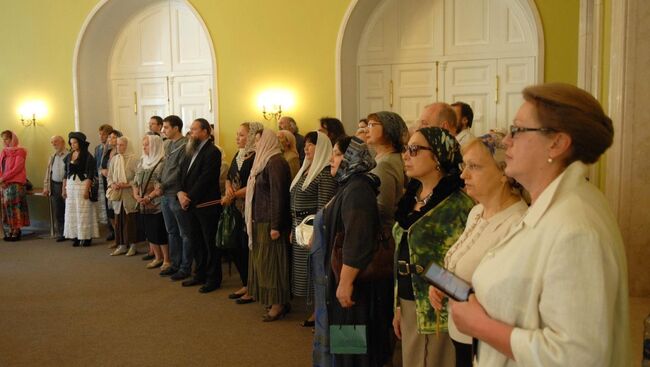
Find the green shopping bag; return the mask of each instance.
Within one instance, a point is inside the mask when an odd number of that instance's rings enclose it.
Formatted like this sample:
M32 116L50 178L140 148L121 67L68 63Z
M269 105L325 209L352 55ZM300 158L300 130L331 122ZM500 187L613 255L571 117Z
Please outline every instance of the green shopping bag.
M240 246L241 233L240 232L243 227L243 219L239 211L232 205L224 206L218 225L216 237L216 247L225 250L234 249Z
M366 325L330 325L330 353L335 354L367 354L367 344Z

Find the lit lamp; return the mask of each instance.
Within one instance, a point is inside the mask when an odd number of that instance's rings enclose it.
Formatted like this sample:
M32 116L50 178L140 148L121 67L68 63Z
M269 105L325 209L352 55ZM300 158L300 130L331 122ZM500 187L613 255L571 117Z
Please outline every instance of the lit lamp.
M261 93L258 98L258 104L262 110L262 114L265 120L273 120L277 121L281 118L283 110L281 109L293 106L293 97L290 92L281 90L268 90Z
M36 126L37 119L42 119L45 115L47 111L44 102L40 101L30 101L25 103L21 106L19 110L21 123L26 127L31 126Z

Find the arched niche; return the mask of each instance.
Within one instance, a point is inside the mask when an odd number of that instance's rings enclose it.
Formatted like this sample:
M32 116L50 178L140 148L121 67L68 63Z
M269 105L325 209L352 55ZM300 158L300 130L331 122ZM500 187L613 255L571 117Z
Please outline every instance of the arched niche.
M112 103L110 65L112 57L112 52L117 39L134 16L157 4L169 3L169 0L100 0L88 15L79 33L73 56L73 87L75 128L86 133L93 143L97 142L96 133L99 125L112 122L111 103ZM207 28L201 17L187 0L176 0L186 4L200 23L209 39L209 45L212 62L211 98L215 101L214 116L218 116L216 105L217 98L216 61L214 47ZM215 136L218 136L218 124L215 124Z
M419 25L421 29L429 27L433 33L430 37L426 35L408 34L398 41L404 50L397 58L393 55L382 55L386 50L382 47L376 47L375 62L367 58L368 45L375 41L372 36L378 27L382 27L385 33L403 31L378 23L386 12L397 11L404 7L404 3L393 0L353 0L347 10L339 31L336 52L337 112L349 129L355 130L356 121L360 118L360 65L407 63L439 62L438 72L444 77L445 68L455 57L481 59L482 55L500 52L506 55L516 55L503 43L501 50L480 42L454 43L453 33L459 27L450 11L455 6L469 6L473 2L465 0L438 0L426 3L439 15L438 20L444 18L445 22L433 24L433 18L426 12L410 15L420 20ZM480 1L485 4L491 3L506 7L502 10L511 18L516 17L517 24L507 24L509 19L504 19L505 27L504 32L509 32L508 27L525 38L527 48L533 50L534 62L534 82L543 82L544 60L544 41L541 20L533 0L508 0L497 2ZM408 45L410 41L420 42L424 40L431 43L428 60L424 60L414 44ZM409 0L409 2L418 2L423 0ZM481 37L476 31L474 35ZM437 100L445 100L442 96ZM436 100L433 96L430 101Z

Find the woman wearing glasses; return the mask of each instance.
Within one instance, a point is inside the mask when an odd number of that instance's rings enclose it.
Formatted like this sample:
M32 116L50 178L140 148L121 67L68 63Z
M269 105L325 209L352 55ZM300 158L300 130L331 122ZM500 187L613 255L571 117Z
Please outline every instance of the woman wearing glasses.
M622 240L617 224L601 192L586 180L587 164L594 163L614 140L612 123L592 96L576 87L564 84L545 84L526 88L523 92L524 102L517 114L509 137L505 139L507 166L505 172L522 184L531 195L531 206L523 218L496 247L489 251L475 271L472 279L476 294L471 296L468 302L449 302L458 331L479 339L478 361L480 366L629 366L629 335L627 269Z
M499 132L491 132L469 142L463 150L462 178L465 184L466 192L478 202L468 216L465 230L453 246L448 250L444 260L444 267L470 284L476 267L487 251L494 247L521 218L527 209L527 205L521 198L520 186L516 182L505 175L505 146L503 142L505 135ZM448 328L456 353L456 367L472 367L472 338L459 332L455 326L452 315L448 319ZM439 311L443 309L443 293L433 287L429 287L429 298L434 308Z
M434 126L420 129L412 135L403 155L406 175L412 179L398 205L393 233L396 245L396 306L393 325L396 336L402 340L403 366L454 366L454 350L447 332L447 315L445 311L435 312L428 299L428 285L420 275L431 261L442 266L446 252L457 240L463 231L468 214L474 205L473 200L461 190L462 184L459 167L462 160L459 143L445 130Z

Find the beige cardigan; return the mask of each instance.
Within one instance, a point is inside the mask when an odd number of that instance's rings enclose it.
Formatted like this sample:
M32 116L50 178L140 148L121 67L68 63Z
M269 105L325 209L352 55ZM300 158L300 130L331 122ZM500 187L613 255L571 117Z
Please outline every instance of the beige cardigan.
M523 218L497 246L488 252L475 271L472 279L477 299L491 317L515 327L509 338L515 361L509 359L486 343L479 343L479 366L590 366L629 366L629 338L628 287L626 258L622 238L616 221L602 193L586 180L587 166L575 161L547 187Z
M120 214L121 210L123 206L127 214L136 213L137 202L133 196L132 187L128 187L121 189L122 193L120 201L109 201L109 203L113 208L116 214ZM139 159L140 158L132 154L129 159L125 162L125 171L127 180L129 183L133 183L134 178ZM111 172L113 172L112 166L115 162L114 157L109 160L107 182L109 188L114 181Z

